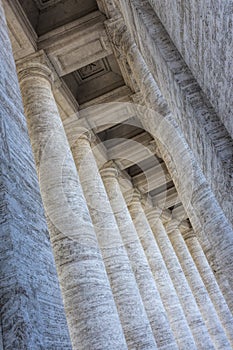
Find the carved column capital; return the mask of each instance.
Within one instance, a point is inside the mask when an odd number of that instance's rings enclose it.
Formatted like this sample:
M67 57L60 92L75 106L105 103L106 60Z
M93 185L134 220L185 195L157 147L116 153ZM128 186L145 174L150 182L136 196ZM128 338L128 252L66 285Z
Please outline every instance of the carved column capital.
M192 228L189 228L191 229L185 231L181 231L183 237L185 241L191 239L191 238L195 238L196 236Z
M18 61L17 64L17 69L19 82L21 83L26 80L33 77L34 78L43 78L47 80L51 85L53 84L55 79L52 70L50 66L50 63L46 55L43 50L29 56L24 59Z
M66 132L66 135L69 141L70 146L73 146L77 141L81 139L89 141L90 144L92 140L92 135L91 131L84 127L85 126L80 125L80 121L77 116L78 115L74 115L74 116L67 118L63 123L64 128Z
M118 167L117 166L114 161L111 160L109 161L103 165L104 166L100 169L100 173L102 177L102 178L106 179L113 178L118 178L120 176L120 172Z
M131 214L133 211L134 213L139 212L142 208L142 197L143 199L141 192L136 188L135 188L130 191L129 190L126 197L125 197L127 205L130 210Z
M28 62L26 63L21 64L23 65L18 66L18 78L20 83L21 83L29 78L43 78L45 79L52 85L54 78L50 68L43 64L35 62Z
M172 233L176 230L179 229L179 221L175 219L170 220L168 223L165 224L165 228L168 235Z
M157 220L159 218L161 218L162 213L162 209L158 207L151 207L151 208L146 210L146 215L148 220L150 221Z

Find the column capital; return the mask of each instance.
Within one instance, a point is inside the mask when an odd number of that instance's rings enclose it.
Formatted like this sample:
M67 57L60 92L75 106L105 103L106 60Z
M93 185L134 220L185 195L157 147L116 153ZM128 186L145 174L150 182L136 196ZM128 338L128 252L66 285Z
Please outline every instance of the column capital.
M100 173L103 179L116 178L118 178L120 176L120 172L118 167L117 166L114 161L111 160L109 161L103 165L104 166L100 169Z
M158 207L152 207L148 209L145 212L147 217L149 221L156 220L159 218L161 218L162 213L162 209Z
M27 57L23 59L18 61L16 66L17 68L19 82L21 83L27 79L30 78L34 77L36 78L40 77L45 79L52 85L54 82L54 75L49 61L46 55L43 50L40 50L40 51Z
M183 237L185 241L192 238L196 237L196 236L192 228L189 228L191 229L182 232L181 230L181 232Z
M173 231L174 233L174 230L178 229L179 231L179 221L175 219L170 220L168 223L165 224L165 228L168 235L172 233Z
M66 133L66 135L70 144L70 146L73 146L78 140L82 139L87 140L87 142L91 143L92 139L92 135L91 131L87 128L81 125L77 115L73 115L73 116L66 119L65 120L63 123L64 128Z
M142 208L142 201L143 197L141 193L138 189L135 188L130 191L128 191L128 192L125 199L128 207L131 213L135 213L139 212Z

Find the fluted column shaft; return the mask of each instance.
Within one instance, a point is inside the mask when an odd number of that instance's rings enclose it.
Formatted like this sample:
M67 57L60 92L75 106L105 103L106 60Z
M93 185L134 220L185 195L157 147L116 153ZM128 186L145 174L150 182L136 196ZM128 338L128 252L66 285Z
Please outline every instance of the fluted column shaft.
M195 234L191 228L191 231L185 232L183 233L183 237L191 255L203 281L211 299L218 314L220 320L224 328L231 346L233 347L233 317L223 296L216 280L212 270L208 262L200 244Z
M156 344L142 302L131 266L109 201L105 188L96 163L87 134L83 133L79 137L72 145L72 150L79 173L82 186L88 205L104 260L120 319L127 343L128 349L133 349L137 348L144 349L156 349Z
M140 240L143 247L150 267L154 277L163 303L165 308L179 349L196 349L195 343L183 311L171 280L161 254L154 237L146 217L138 196L135 193L130 202L129 200L129 210L135 227Z
M165 163L174 182L177 190L194 229L198 232L198 226L202 227L211 244L213 261L216 277L223 292L231 312L233 312L233 276L232 272L233 266L233 239L232 228L226 218L214 196L209 185L178 126L154 78L148 68L133 38L124 21L116 11L115 17L106 22L107 31L117 53L124 57L128 64L132 75L141 91L140 104L144 103L148 106L150 110L143 108L138 113L138 117L146 130L152 134L156 141ZM217 234L221 231L221 235Z
M169 239L167 233L161 220L158 214L162 212L158 208L156 211L156 216L148 215L149 222L163 257L165 263L172 281L175 288L184 312L188 323L193 335L196 345L198 349L214 349L214 346L211 340L207 329L190 288L187 281L178 259ZM153 212L154 208L148 212Z
M176 349L177 346L167 318L166 312L161 301L161 299L151 272L145 255L126 205L117 177L117 171L113 166L101 171L103 179L110 201L112 208L114 212L121 236L125 245L138 286L142 299L157 345L158 349Z
M51 88L51 70L44 64L45 56L40 52L18 66L19 77L30 137L38 172L42 197L44 205L59 278L61 286L67 319L73 347L75 349L119 349L118 339L112 339L118 326L119 322L111 290L102 258L78 177L77 172L61 121Z
M214 344L216 349L229 349L231 348L227 338L219 320L218 316L199 273L191 256L180 231L177 225L176 220L171 220L166 226L166 230L180 263L188 282L198 306L204 320L210 336Z

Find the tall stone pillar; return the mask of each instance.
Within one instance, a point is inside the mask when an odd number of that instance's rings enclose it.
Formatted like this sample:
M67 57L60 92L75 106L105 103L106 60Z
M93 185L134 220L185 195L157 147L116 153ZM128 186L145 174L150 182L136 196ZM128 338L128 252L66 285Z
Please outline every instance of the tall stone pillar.
M46 58L42 51L18 64L18 72L31 141L38 172L41 191L46 214L59 278L61 286L72 343L74 349L119 349L122 344L121 330L119 326L119 320L105 268L84 196L82 191L77 172L61 121L51 88L52 80L51 72L46 63Z
M183 271L176 254L171 244L164 226L161 220L160 216L163 212L159 208L153 209L148 210L148 216L149 222L155 238L162 254L165 263L179 299L183 309L190 328L194 337L196 345L198 349L215 349L215 348L211 340L207 329L192 292L189 286Z
M119 171L113 162L108 162L101 171L102 178L119 228L120 233L127 251L128 255L138 286L147 315L155 338L157 343L158 348L176 349L176 344L168 322L166 313L163 306L147 261L129 213L117 179L119 174Z
M148 108L143 108L137 113L140 120L145 129L152 134L156 141L165 163L173 180L186 211L195 230L200 226L211 243L212 255L212 260L211 262L214 267L216 277L223 292L231 312L233 312L233 231L222 210L215 198L207 181L186 141L169 109L168 105L161 92L154 78L148 68L133 38L124 21L116 9L115 18L112 18L106 22L107 31L116 53L125 59L131 74L135 80L140 91L140 104L145 104ZM217 234L221 231L221 235Z
M101 177L91 148L89 134L84 130L76 138L76 140L72 139L72 132L75 128L75 121L66 128L70 141L75 162L79 173L80 179L97 235L98 242L101 249L107 272L115 301L127 343L128 349L134 349L138 347L144 349L156 349L156 345L142 302L135 279L115 218Z
M160 294L163 304L165 308L179 349L197 349L194 340L183 311L171 280L161 254L154 237L141 204L141 194L135 189L128 201L128 207L139 238L143 247L150 267Z
M48 235L33 156L27 130L27 126L23 108L14 60L3 8L0 0L0 132L0 244L0 349L10 349L14 350L29 349L50 349L55 346L57 350L71 350L71 346L66 319L51 246Z
M214 307L199 273L191 256L180 231L178 227L178 223L176 220L172 220L167 223L165 227L173 247L179 260L180 264L188 282L203 318L211 338L214 344L216 349L229 349L231 348Z
M213 273L200 244L192 228L190 230L182 232L183 237L190 253L197 268L203 281L214 306L218 314L220 320L224 328L230 343L233 348L233 317L223 296Z

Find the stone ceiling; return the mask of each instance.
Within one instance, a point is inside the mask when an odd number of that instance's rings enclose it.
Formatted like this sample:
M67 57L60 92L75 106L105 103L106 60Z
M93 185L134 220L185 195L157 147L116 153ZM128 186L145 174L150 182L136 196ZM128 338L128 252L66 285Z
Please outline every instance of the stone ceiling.
M63 0L33 0L38 8L41 10L42 10L49 7L57 5L58 3L62 1Z
M93 11L97 10L97 4L95 0L34 0L19 0L19 1L25 12L35 31L40 35L47 33L47 32L66 24L74 20L82 17Z
M28 54L37 48L44 50L54 68L61 85L55 92L55 96L63 121L73 113L84 111L88 107L109 102L132 102L131 97L133 93L130 78L124 70L124 66L120 60L116 59L107 37L104 25L105 17L98 9L95 0L19 0L22 6L20 13L15 13L14 21L9 22L10 33L16 59ZM154 142L150 134L143 130L135 113L131 114L127 112L121 116L112 112L98 113L98 109L88 122L93 131L106 159L113 159L122 171L125 177L144 194L149 196L155 204L172 211L177 216L187 217L184 211L171 178L163 161L156 152ZM34 45L31 45L32 37L28 41L27 37L34 31ZM25 37L25 31L26 26L32 27ZM21 27L23 16L25 27ZM10 24L14 22L14 29ZM17 24L17 34L15 30Z

